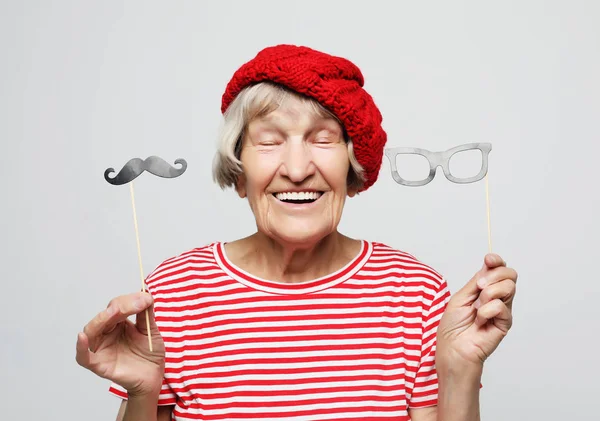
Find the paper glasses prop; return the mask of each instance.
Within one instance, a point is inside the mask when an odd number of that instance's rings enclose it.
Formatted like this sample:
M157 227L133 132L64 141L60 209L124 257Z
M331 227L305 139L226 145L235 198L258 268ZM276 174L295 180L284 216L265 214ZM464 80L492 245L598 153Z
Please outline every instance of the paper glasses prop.
M392 178L399 184L414 187L424 186L432 181L436 174L437 167L442 167L444 175L449 181L460 184L473 183L478 181L485 177L486 185L486 199L488 230L488 241L489 251L492 252L489 196L488 169L488 156L492 149L492 143L471 143L458 146L445 151L435 152L423 149L410 147L401 147L387 148L384 152L390 163ZM396 160L397 156L402 154L416 154L425 157L429 163L429 175L424 179L416 181L407 180L401 177L398 171ZM457 177L452 174L450 170L450 159L457 153L471 150L480 150L482 154L481 168L476 175L469 177Z
M187 168L187 162L183 159L177 159L174 164L181 164L181 168L175 168L161 158L152 155L145 160L138 158L130 159L115 177L108 176L116 170L109 168L104 172L104 177L107 182L113 185L121 185L129 183L130 189L138 254L138 258L142 285L142 291L146 292L145 282L141 254L134 193L133 184L133 180L146 171L157 176L164 178L174 178L179 176L185 172ZM146 309L146 323L148 335L148 339L150 351L153 351L148 309Z

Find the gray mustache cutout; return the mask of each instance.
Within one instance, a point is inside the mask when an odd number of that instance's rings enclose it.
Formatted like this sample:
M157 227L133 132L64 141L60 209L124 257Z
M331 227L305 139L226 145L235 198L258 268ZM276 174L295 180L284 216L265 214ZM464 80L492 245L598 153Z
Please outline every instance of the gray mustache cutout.
M437 167L441 166L445 176L449 181L460 184L464 184L476 182L482 179L487 174L488 168L488 156L492 148L492 143L470 143L454 147L446 151L438 152L434 152L420 148L404 147L386 148L384 152L390 163L392 176L397 183L402 185L414 187L423 186L431 182L435 178ZM476 149L482 151L482 165L478 174L472 177L462 178L456 177L451 174L449 167L450 158L456 153ZM398 172L396 164L396 157L400 154L415 154L423 156L428 160L430 167L430 171L428 177L422 180L416 181L412 181L403 179Z
M128 161L115 177L112 178L108 175L116 171L112 168L108 168L104 173L104 177L107 182L113 185L122 185L131 182L145 171L163 178L174 178L179 176L185 172L187 168L187 162L183 159L177 159L174 165L181 164L181 168L175 168L161 158L156 156L151 156L144 160L138 158L134 158Z

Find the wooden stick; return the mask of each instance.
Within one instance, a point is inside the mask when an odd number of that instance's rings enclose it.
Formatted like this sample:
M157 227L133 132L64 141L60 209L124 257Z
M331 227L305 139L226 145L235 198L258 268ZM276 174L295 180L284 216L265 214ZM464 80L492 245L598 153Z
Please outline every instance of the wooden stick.
M135 200L134 193L133 182L129 182L130 188L132 203L133 214L138 254L138 258L142 285L142 291L146 293L146 289L144 275L142 261L138 227L136 211L135 204ZM150 326L149 315L148 308L145 312L146 316L146 322L148 337L149 348L152 353L153 350Z
M491 229L490 207L489 194L489 187L488 176L487 173L485 177L486 193L486 202L487 212L488 234L488 243L489 253L493 252L492 251Z

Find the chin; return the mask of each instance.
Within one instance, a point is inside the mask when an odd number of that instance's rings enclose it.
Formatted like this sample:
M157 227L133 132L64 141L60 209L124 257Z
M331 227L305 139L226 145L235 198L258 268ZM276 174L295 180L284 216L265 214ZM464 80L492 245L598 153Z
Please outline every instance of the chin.
M275 239L279 242L300 247L311 246L317 243L332 233L334 231L329 227L327 228L315 229L315 227L308 229L303 229L299 226L294 228L290 227L281 227L284 229L269 229L269 236Z

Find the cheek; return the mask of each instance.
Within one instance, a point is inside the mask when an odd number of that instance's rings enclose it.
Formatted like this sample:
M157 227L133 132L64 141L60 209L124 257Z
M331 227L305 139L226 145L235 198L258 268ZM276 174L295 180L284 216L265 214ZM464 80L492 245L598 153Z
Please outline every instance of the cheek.
M318 166L323 176L330 186L332 188L338 190L341 188L345 188L347 184L348 170L349 172L350 165L345 145L342 150L330 151L324 151L328 153L319 154L318 161Z
M267 159L257 159L257 157L253 157L245 161L243 161L244 173L246 177L246 188L250 196L251 195L257 195L263 193L265 189L270 183L276 171L277 167L273 164L273 160Z
M246 188L250 196L255 196L262 191L263 191L266 185L263 177L259 176L262 174L258 173L252 173L247 175L247 181Z

